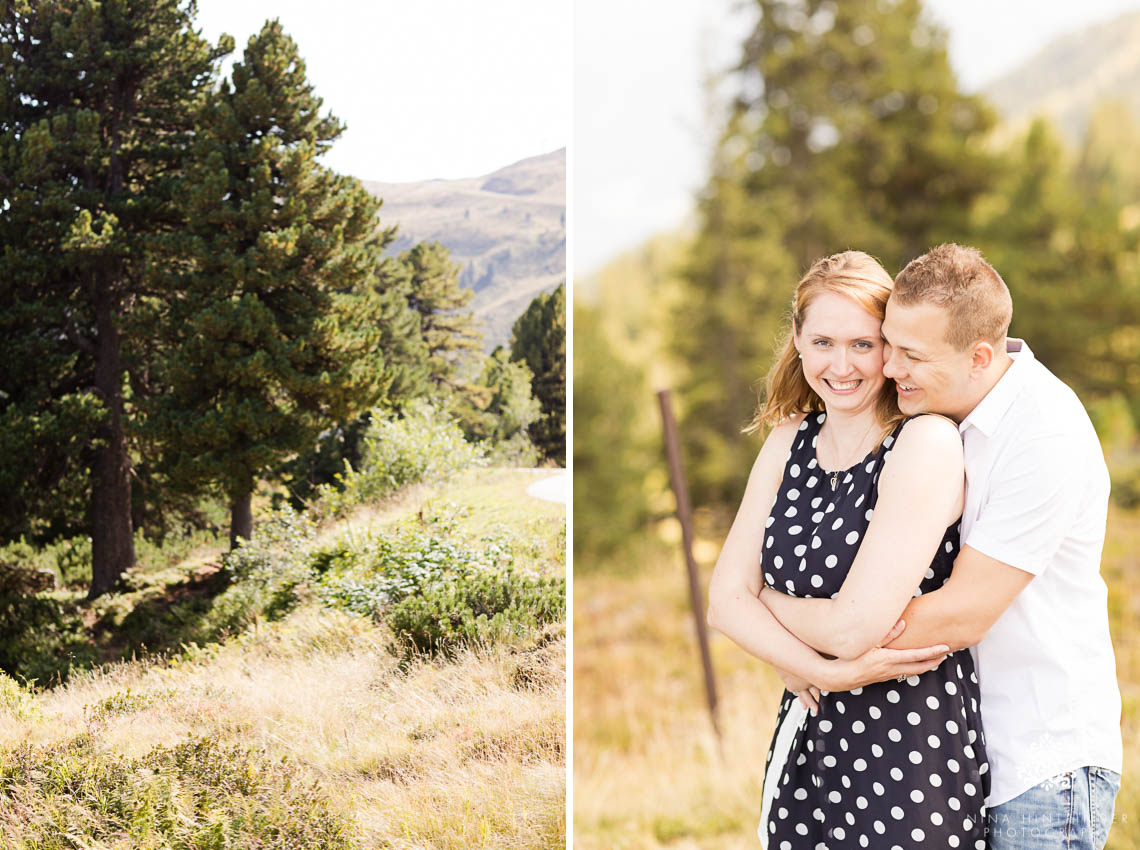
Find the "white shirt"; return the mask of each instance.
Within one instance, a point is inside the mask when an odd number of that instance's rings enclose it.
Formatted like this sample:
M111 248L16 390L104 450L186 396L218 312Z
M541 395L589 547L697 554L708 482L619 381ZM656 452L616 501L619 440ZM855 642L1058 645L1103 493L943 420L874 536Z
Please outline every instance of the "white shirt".
M973 650L980 686L982 719L991 770L990 806L1000 805L1056 774L1087 766L1122 770L1121 703L1107 618L1107 588L1099 572L1106 527L1109 477L1100 444L1087 414L1073 391L1039 363L1024 342L1010 338L1007 345L1015 362L961 424L967 484L961 531L962 544L1035 576Z

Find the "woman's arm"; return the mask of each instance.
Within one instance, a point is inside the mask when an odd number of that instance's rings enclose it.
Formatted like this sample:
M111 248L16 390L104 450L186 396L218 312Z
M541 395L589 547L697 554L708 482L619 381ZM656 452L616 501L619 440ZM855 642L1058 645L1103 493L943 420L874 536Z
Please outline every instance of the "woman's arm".
M845 581L835 599L799 599L766 588L760 599L786 628L812 647L842 659L854 659L878 644L906 608L941 543L946 527L962 512L964 475L961 439L953 424L937 416L920 416L905 425L880 473L878 498L869 527Z
M827 690L845 690L859 675L865 675L865 665L857 670L849 663L825 659L785 628L759 598L761 587L761 560L768 516L778 491L785 461L799 422L790 422L777 427L765 443L754 464L742 502L717 562L709 589L708 621L710 626L728 637L750 653L776 667ZM931 668L945 651L945 646L931 649L884 651L896 673L922 672ZM889 623L875 638L881 638L891 628ZM906 600L901 600L897 610L901 610Z

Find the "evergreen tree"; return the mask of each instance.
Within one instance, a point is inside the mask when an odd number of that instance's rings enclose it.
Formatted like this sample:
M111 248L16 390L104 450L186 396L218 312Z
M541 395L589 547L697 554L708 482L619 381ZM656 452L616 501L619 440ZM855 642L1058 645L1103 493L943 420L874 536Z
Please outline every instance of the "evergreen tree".
M181 490L210 483L221 489L231 506L231 546L252 534L251 498L259 478L287 456L310 448L322 431L371 407L390 390L401 368L388 369L387 346L403 344L389 319L407 310L404 286L381 287L382 249L392 233L374 229L378 204L355 179L338 175L315 161L343 131L343 125L322 111L295 45L272 20L249 42L240 61L204 110L195 162L179 185L188 213L187 228L165 242L168 274L157 275L163 291L137 316L165 331L152 376L157 392L149 398L146 434L166 459L166 472ZM415 326L405 320L402 333L411 334Z
M212 52L191 27L191 12L174 0L107 0L98 4L69 0L6 0L0 4L0 204L0 245L5 253L0 285L7 363L33 366L25 375L4 369L5 474L8 481L30 471L9 503L25 514L7 528L51 526L62 508L87 489L93 553L92 598L108 590L135 560L124 376L139 377L140 365L130 354L146 345L126 337L130 316L147 290L146 259L151 239L180 226L182 216L172 190L195 138L194 120L213 77L213 64L230 46ZM35 494L62 481L64 493L58 500ZM90 469L89 487L82 470Z
M486 404L486 393L482 393L470 382L462 380L457 374L461 364L479 350L482 342L482 334L476 327L473 313L465 311L475 293L460 286L461 267L451 262L450 254L441 243L417 243L411 250L400 253L399 259L407 271L410 285L407 302L420 317L421 335L428 352L429 377L439 394L449 398L456 392L478 403Z
M675 355L687 368L678 399L694 501L710 503L736 501L757 448L739 433L756 407L756 384L765 372L798 275L818 257L855 247L878 257L891 272L935 243L961 237L974 199L991 185L997 174L996 160L982 146L994 117L980 99L959 93L947 59L944 35L924 20L918 0L829 2L825 0L755 0L760 13L734 76L737 91L714 161L713 174L700 201L701 229L685 274L690 285L674 320Z
M547 458L564 466L566 450L566 316L565 283L552 292L539 294L513 325L511 345L511 360L525 362L533 375L533 394L541 404L542 416L531 428L532 439Z

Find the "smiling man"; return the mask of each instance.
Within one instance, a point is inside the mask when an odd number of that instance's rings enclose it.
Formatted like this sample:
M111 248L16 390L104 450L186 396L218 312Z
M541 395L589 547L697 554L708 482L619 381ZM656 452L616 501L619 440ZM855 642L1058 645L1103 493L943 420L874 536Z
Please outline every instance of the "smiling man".
M997 272L973 249L951 244L938 247L911 262L897 277L881 331L890 348L884 374L896 381L900 408L907 414L939 413L957 420L964 445L967 496L961 523L962 549L949 580L940 590L915 598L903 614L908 627L892 649L941 643L973 647L980 685L982 718L991 766L991 794L987 801L991 849L1103 848L1111 823L1121 767L1120 698L1107 619L1107 589L1100 572L1110 481L1099 442L1087 414L1074 393L1035 358L1026 343L1006 336L1012 313L1010 294Z

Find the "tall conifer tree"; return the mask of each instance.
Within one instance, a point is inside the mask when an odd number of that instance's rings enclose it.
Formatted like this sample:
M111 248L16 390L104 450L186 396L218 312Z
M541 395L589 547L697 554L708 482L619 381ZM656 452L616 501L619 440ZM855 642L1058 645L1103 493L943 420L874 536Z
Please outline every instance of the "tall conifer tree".
M534 396L541 403L542 417L529 428L532 440L542 451L545 457L565 466L566 440L565 413L566 401L566 315L565 284L561 284L555 291L538 295L514 324L511 343L511 359L526 363L533 375L532 387Z
M93 555L92 598L108 590L134 561L125 377L139 365L130 358L137 342L126 338L130 316L147 290L145 258L154 235L179 227L181 216L173 196L174 182L189 155L197 112L213 77L213 63L225 50L212 51L190 26L194 7L171 0L5 0L0 5L0 243L4 254L0 278L0 313L4 314L5 360L31 366L23 376L6 368L0 401L4 423L13 429L5 438L6 453L34 453L43 460L16 464L37 473L21 483L27 491L63 482L71 500L78 485L87 488ZM14 500L18 508L32 512L57 508L34 494ZM90 486L84 485L84 469L90 468Z
M260 477L289 455L311 448L320 432L367 409L392 387L398 372L387 356L416 328L399 314L408 312L404 284L388 285L382 250L391 233L376 230L377 201L354 179L338 175L316 162L343 130L342 124L321 109L295 45L275 20L250 39L241 60L205 108L195 162L180 185L189 220L186 232L169 239L163 259L170 272L159 277L164 293L150 303L151 320L165 331L153 378L161 391L150 399L146 433L167 459L166 472L179 487L216 485L231 504L231 545L252 531L251 497Z

